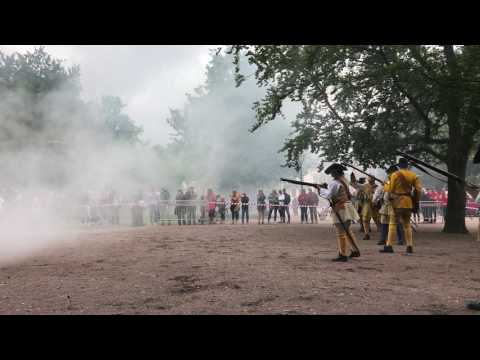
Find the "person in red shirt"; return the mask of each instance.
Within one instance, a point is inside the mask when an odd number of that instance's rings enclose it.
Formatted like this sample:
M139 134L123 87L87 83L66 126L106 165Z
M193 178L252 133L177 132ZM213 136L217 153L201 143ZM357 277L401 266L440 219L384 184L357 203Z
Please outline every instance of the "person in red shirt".
M308 200L309 210L312 225L314 222L318 223L317 207L319 203L319 198L317 194L310 189L307 195Z
M300 194L298 197L298 203L300 208L301 214L301 223L308 223L308 218L307 213L308 203L309 201L308 196L306 193L305 189L302 189Z

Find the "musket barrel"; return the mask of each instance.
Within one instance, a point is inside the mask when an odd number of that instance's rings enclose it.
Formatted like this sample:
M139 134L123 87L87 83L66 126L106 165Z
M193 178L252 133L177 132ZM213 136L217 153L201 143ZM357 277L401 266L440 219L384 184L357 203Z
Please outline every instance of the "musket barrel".
M358 171L372 178L376 181L382 183L380 184L385 184L385 182L366 172L361 170L354 166L348 163L344 162L342 164L349 167L353 168L353 169Z
M430 169L442 175L455 180L458 182L462 183L468 187L479 191L480 187L479 186L472 184L468 182L456 175L444 170L438 168L425 162L410 155L401 151L397 150L396 154L402 156L408 160L417 163Z

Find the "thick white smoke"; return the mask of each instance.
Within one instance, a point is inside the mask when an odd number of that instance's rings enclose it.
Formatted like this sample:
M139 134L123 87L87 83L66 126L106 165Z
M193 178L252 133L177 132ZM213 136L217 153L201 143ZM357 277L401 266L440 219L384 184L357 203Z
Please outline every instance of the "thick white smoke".
M121 141L111 134L117 130L105 126L105 114L100 103L86 103L79 95L76 84L67 81L47 90L43 89L44 78L39 73L25 89L21 80L14 82L9 79L16 74L0 73L0 261L11 260L68 238L65 234L78 229L81 217L79 207L86 194L98 194L107 190L116 190L119 202L131 203L140 191L167 188L173 197L178 187L195 186L199 195L208 188L213 188L227 196L234 188L254 196L257 189L280 188L279 175L296 176L292 170L282 169L283 155L278 152L291 129L289 123L294 117L294 111L286 112L286 119L275 121L252 134L248 132L255 120L255 114L251 109L253 102L263 97L263 90L258 88L252 79L238 89L234 87L231 59L213 59L207 70L207 82L204 86L204 95L191 98L182 112L186 122L185 133L186 146L176 147L174 141L167 146ZM128 115L119 113L117 118L122 119Z

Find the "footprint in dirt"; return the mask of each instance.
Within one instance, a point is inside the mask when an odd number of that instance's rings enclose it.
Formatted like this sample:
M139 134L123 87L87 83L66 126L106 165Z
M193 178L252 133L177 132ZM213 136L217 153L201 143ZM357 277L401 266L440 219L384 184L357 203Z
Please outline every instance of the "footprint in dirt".
M235 290L241 289L241 286L232 282L226 281L218 283L217 282L216 286L222 288L236 289Z
M265 303L270 302L279 297L277 296L266 296L268 297L261 298L257 300L248 302L245 302L241 303L241 306L245 307L249 307L262 305Z

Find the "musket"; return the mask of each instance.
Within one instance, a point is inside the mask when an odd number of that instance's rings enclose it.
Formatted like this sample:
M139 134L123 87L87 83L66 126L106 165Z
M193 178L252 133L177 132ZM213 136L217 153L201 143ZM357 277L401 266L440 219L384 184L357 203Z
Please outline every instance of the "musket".
M366 172L361 170L358 168L348 163L344 162L343 161L342 165L350 167L365 175L366 175L372 178L376 181L381 183L383 186L385 183L385 182Z
M319 191L320 198L321 197L329 202L329 204L340 223L346 234L352 247L354 248L356 252L360 253L360 251L353 240L350 233L349 233L348 229L337 211L336 210L333 205L333 202L329 199L323 196L322 196ZM285 182L289 182L289 183L308 186L312 186L318 189L321 187L321 188L325 188L325 184L318 184L293 180L282 178L280 180Z
M376 181L382 184L383 186L385 183L385 182L366 172L361 170L358 168L348 163L344 162L343 161L342 165L350 167L359 172L372 178ZM417 231L415 227L416 226L412 226L412 228L415 232ZM416 225L416 224L413 220L413 224Z
M434 171L440 174L456 181L463 184L467 187L477 191L480 190L480 187L471 183L466 181L458 176L449 172L438 168L425 162L414 157L401 151L397 150L396 153L397 154L415 163L417 163Z
M294 184L308 186L314 187L318 189L319 187L326 188L328 187L324 184L319 184L307 182L300 181L288 179L282 178L279 180L286 182L288 182Z

